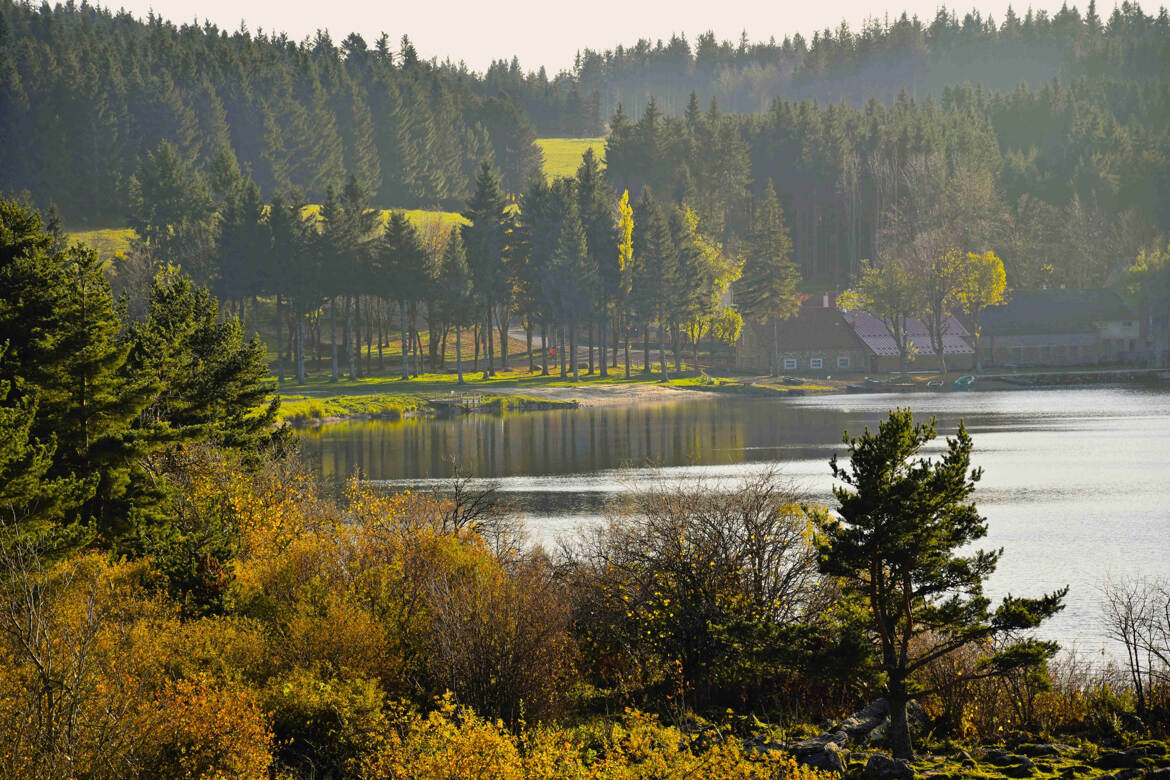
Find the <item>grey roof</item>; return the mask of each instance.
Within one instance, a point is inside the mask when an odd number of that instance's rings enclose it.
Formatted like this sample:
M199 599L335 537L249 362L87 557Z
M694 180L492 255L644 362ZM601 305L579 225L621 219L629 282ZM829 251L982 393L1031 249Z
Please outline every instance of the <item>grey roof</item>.
M866 312L846 312L844 316L858 336L875 355L882 356L898 356L899 352L895 341L890 331L880 319ZM968 332L956 318L949 317L943 339L943 354L948 355L973 354L974 350L968 342ZM917 354L925 356L934 354L929 334L924 324L916 318L908 318L906 323L907 333L916 350Z
M794 317L779 321L778 328L779 347L782 351L841 350L865 349L865 346L845 321L840 312L834 309L805 307Z
M1076 290L1053 289L1013 291L1006 304L985 310L981 317L983 336L1072 333L1096 333L1101 324L1110 321L1132 321L1136 317L1115 291L1102 289Z

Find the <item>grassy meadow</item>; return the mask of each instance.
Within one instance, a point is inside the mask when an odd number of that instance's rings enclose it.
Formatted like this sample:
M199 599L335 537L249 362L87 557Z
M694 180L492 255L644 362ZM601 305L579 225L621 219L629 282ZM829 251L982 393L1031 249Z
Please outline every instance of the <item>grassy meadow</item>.
M550 138L538 139L536 143L542 149L544 156L544 170L546 177L550 180L559 176L574 176L586 150L592 148L599 160L604 160L605 148L605 138L598 138Z

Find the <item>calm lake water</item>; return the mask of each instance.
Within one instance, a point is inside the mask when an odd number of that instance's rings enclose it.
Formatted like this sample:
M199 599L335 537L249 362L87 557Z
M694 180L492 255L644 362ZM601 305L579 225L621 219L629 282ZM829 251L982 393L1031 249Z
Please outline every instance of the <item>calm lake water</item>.
M341 481L355 471L387 487L441 485L453 457L467 473L494 482L525 516L532 534L547 541L599 520L607 502L621 493L647 485L702 480L711 485L733 485L747 475L773 467L806 492L811 500L830 503L832 482L826 461L834 453L843 454L842 431L858 432L876 425L893 406L911 406L920 417L936 416L940 433L951 434L963 418L975 442L974 462L985 470L975 499L989 521L989 535L981 546L1006 548L998 570L990 584L991 595L1035 595L1067 584L1072 587L1065 612L1054 619L1045 633L1089 652L1101 651L1098 587L1105 578L1138 575L1170 576L1170 392L1098 386L1090 389L823 396L786 400L715 397L661 405L522 414L499 418L479 416L449 420L344 423L305 433L305 447L323 477Z

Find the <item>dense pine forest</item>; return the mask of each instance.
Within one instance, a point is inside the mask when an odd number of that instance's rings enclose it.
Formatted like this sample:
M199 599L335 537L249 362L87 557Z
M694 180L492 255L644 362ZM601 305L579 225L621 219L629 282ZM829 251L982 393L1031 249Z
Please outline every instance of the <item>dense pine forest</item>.
M514 189L541 168L535 135L521 107L503 96L481 97L461 80L420 59L407 38L392 43L385 35L370 44L354 34L337 44L325 34L297 43L282 35L220 30L210 25L176 25L155 16L142 20L87 5L36 6L4 0L0 12L0 190L30 192L43 207L54 203L72 224L121 224L133 197L135 173L141 159L166 141L212 185L231 170L247 170L266 195L294 190L321 200L327 185L343 182L348 171L385 206L431 206L465 201L480 161L491 160Z

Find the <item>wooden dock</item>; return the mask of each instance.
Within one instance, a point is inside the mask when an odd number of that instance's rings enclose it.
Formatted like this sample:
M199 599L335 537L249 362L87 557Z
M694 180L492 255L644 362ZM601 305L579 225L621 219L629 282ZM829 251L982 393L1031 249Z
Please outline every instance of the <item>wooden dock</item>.
M467 414L477 411L484 401L481 393L452 393L436 396L427 400L428 407L437 414L453 415L458 414Z

